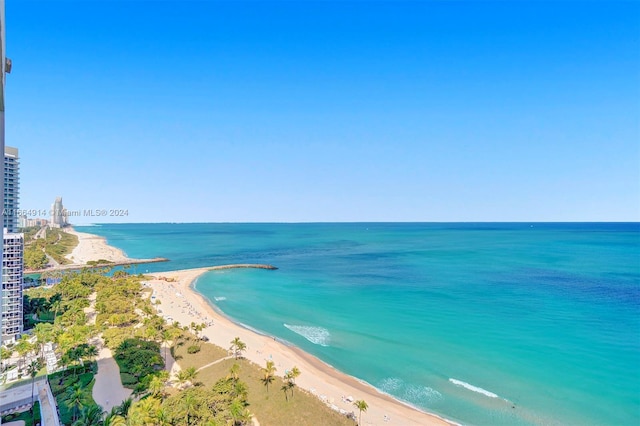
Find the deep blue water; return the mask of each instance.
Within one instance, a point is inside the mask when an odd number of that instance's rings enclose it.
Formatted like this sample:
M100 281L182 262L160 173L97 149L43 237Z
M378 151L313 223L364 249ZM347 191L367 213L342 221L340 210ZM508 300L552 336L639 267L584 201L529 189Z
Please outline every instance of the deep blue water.
M576 424L640 424L640 224L464 223L335 223L329 224L118 224L76 228L81 231L101 235L133 257L170 257L169 263L139 266L137 272L190 268L232 263L268 263L279 267L278 271L252 270L228 270L209 273L198 280L196 288L233 319L293 343L334 366L412 404L466 424Z

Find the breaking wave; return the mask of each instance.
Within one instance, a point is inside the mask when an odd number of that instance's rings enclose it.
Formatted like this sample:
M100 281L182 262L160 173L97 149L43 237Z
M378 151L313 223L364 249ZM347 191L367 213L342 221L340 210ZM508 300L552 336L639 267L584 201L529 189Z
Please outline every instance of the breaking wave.
M399 389L403 385L403 381L396 377L390 377L382 380L378 386L379 389L386 393L391 393Z
M308 326L292 325L284 324L284 326L295 333L300 335L309 341L315 344L322 346L329 346L331 336L329 331L322 327L312 326Z
M484 389L456 379L450 378L449 377L449 381L454 384L465 388L474 392L480 393L486 396L493 398L499 398L499 396L498 395L494 393Z
M418 406L422 406L429 405L441 399L442 399L442 394L430 387L422 385L409 384L396 377L388 377L379 382L378 387L382 392L387 393L411 404Z

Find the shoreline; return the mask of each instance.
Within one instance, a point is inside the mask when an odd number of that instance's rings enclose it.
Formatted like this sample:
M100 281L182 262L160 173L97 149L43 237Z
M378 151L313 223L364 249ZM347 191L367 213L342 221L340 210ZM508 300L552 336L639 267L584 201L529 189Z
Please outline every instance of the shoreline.
M281 378L285 370L297 366L303 372L297 381L299 387L321 399L328 405L350 412L357 411L351 403L344 401L341 397L353 396L355 400L364 399L370 407L362 415L363 425L396 425L401 426L444 425L458 424L413 406L377 389L373 385L343 372L287 341L250 328L232 319L196 289L197 279L207 272L237 268L255 268L269 270L278 269L273 265L249 264L236 264L148 273L154 279L146 281L161 304L156 307L163 317L168 316L184 325L194 322L210 322L214 325L205 328L202 333L214 344L226 349L234 337L238 336L248 345L243 357L262 367L267 359L273 359L278 369L276 375ZM67 231L78 236L78 245L67 257L87 261L103 259L118 262L147 261L151 259L133 259L128 257L124 251L108 244L105 237L77 231L71 227Z
M363 425L449 425L456 424L435 414L426 412L377 389L368 383L338 370L336 368L292 344L275 337L249 328L233 320L198 291L196 287L198 278L210 271L228 269L228 264L220 267L210 267L161 272L146 274L155 278L146 282L153 290L157 300L162 302L157 308L164 318L169 317L171 322L176 321L185 326L193 322L205 322L212 325L205 328L202 333L209 338L210 342L225 349L236 335L248 345L243 357L262 367L267 359L275 361L278 370L275 374L281 378L285 370L297 366L303 373L298 379L299 387L315 395L333 409L342 409L348 412L357 411L350 402L343 400L348 396L367 401L369 408L363 415Z
M65 257L75 265L80 265L85 264L90 261L105 260L112 262L125 262L135 260L142 260L129 258L124 251L108 244L106 238L98 235L75 231L74 226L64 227L63 231L76 236L78 239L78 243L71 252Z

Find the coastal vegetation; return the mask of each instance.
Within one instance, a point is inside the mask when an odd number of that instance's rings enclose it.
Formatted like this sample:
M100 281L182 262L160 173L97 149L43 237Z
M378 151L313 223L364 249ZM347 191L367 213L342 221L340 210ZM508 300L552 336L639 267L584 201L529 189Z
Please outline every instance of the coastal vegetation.
M71 263L65 256L69 254L78 244L78 236L65 232L61 229L53 228L47 228L44 238L35 238L37 231L35 233L31 227L25 234L24 257L25 269L34 270L44 269L48 263L47 255L61 265Z
M331 410L316 397L302 390L295 391L295 379L302 373L294 365L278 380L275 364L270 360L264 369L243 358L243 352L247 350L246 344L238 338L233 339L228 350L203 341L202 332L206 325L194 323L187 325L168 323L157 314L148 289L141 284L142 276L132 276L122 270L109 276L87 269L80 272L62 274L60 283L50 288L34 288L25 292L25 308L32 320L32 337L19 340L11 350L18 354L25 376L35 377L36 369L27 369L30 358L43 362L46 342L51 342L59 360L59 370L48 377L64 424L189 425L219 424L246 425L254 415L266 424L327 425L354 425L353 421ZM93 398L99 341L110 348L119 368L122 385L133 390L132 399L106 414ZM180 371L172 377L165 369L165 358L173 357L180 367ZM267 374L270 385L282 380L282 394L270 391L263 381Z
M65 370L49 375L49 381L60 415L60 419L63 424L71 424L81 416L83 412L97 405L92 396L92 392L95 381L96 366L95 361L87 364L71 367L72 372Z
M71 262L64 256L70 253L78 244L78 236L65 232L60 229L53 228L47 231L45 250L47 254L56 260L59 264L66 264Z
M366 412L368 408L368 404L363 400L357 400L353 402L353 405L359 410L358 423L360 426L361 424L362 412Z
M280 392L281 385L288 385L289 380L293 381L303 373L299 368L293 366L288 370L290 379L285 372L285 377L279 378L275 376L268 391L263 381L265 372L264 368L242 357L236 360L233 351L228 351L210 343L203 342L200 352L192 355L188 353L186 347L195 336L184 336L185 341L180 340L172 347L172 354L182 368L194 367L198 372L197 380L205 386L210 386L222 377L238 377L247 387L247 395L248 409L262 424L273 425L296 425L319 426L332 425L353 426L356 422L330 409L314 395L302 389L295 390L295 397L291 397L292 388L287 387L287 394ZM277 389L272 390L277 383Z
M44 251L41 246L36 244L32 244L24 247L24 264L25 268L31 270L35 270L44 269L48 263L48 259Z

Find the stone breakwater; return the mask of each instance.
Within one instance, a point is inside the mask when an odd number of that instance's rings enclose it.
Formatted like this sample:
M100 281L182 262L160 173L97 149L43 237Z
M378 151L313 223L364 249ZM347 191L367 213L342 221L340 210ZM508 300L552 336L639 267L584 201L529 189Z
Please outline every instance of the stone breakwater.
M223 265L206 268L209 270L235 269L236 268L253 268L258 269L277 270L278 268L272 265L264 264L232 264L228 265Z

